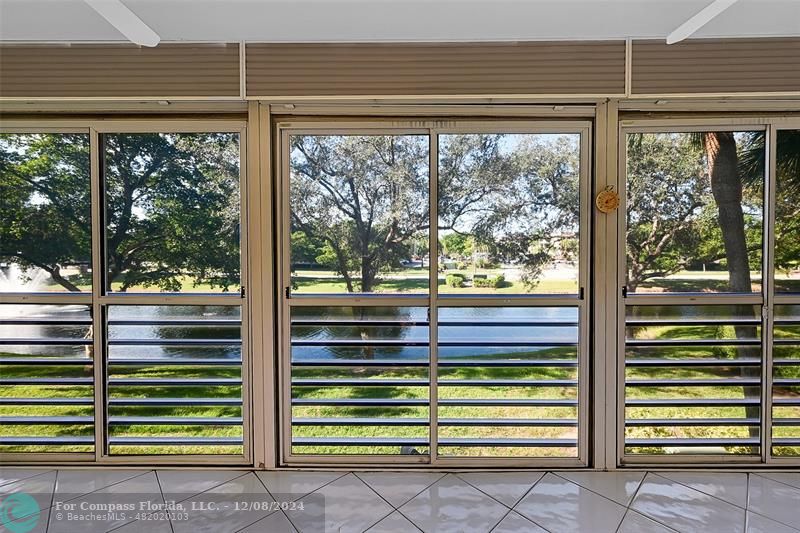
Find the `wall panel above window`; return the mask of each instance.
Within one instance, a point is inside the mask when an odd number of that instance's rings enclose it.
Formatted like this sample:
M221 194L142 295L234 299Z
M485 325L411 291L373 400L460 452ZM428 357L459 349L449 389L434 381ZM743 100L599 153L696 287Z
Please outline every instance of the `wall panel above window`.
M625 90L625 43L620 41L562 43L550 42L484 43L280 44L251 44L247 46L247 94L255 96L422 95L541 94L623 94Z
M800 39L795 38L779 39L695 39L669 45L662 41L634 41L632 52L632 94L637 95L670 94L721 94L763 92L797 92L800 85Z
M117 44L23 45L5 45L0 47L0 97L115 97L240 96L239 49L238 44L216 44L163 44L153 48Z

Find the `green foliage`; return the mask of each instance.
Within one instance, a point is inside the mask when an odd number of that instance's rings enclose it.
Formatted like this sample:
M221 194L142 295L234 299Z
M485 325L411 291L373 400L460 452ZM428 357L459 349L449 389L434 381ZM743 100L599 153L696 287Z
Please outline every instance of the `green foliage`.
M446 284L450 287L456 288L460 288L464 286L465 278L462 274L447 274L446 277Z
M494 288L496 289L504 287L506 282L503 275L492 276L492 277L483 279L476 276L473 280L473 286L477 288Z
M291 248L291 261L292 265L301 263L310 264L318 263L322 264L317 258L325 254L325 245L323 241L316 239L302 231L293 231L290 236Z
M183 278L189 277L195 285L204 284L225 289L239 284L239 151L237 134L213 133L207 134L104 134L103 162L105 182L106 254L109 279L125 291L132 287L153 287L173 291L181 290ZM89 144L88 136L80 134L7 134L0 137L0 212L3 222L0 226L0 261L18 262L24 269L41 268L50 273L54 281L73 291L79 290L75 283L60 276L64 267L73 264L89 265L91 248Z
M427 138L419 136L292 136L291 151L291 231L301 231L325 243L322 254L317 257L318 262L332 268L344 277L348 292L371 292L380 272L399 266L400 260L409 256L409 243L428 227L427 178L428 151Z
M474 238L468 235L457 233L450 233L441 237L442 249L447 256L457 258L462 258L471 256L474 250Z
M16 262L24 269L43 268L68 290L77 291L75 284L61 276L62 269L71 264L89 265L91 250L89 136L84 134L1 134L0 139L0 228L0 261Z

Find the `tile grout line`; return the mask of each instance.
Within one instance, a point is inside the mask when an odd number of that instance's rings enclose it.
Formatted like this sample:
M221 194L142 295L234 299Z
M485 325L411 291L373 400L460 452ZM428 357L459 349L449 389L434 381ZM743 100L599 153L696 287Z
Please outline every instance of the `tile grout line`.
M396 513L397 512L407 520L417 529L421 532L423 531L412 519L400 509L437 483L446 477L448 473L442 474L435 480L410 498L404 502L400 506L396 507L386 500L389 505L395 508ZM361 480L368 485L370 489L377 493L378 492L365 481ZM360 479L362 479L355 473L353 474Z
M640 490L644 484L646 477L649 472L646 471L642 477L633 494L627 504L625 509L630 509Z
M405 505L418 496L440 481L449 474L447 473L443 473L438 478L407 500L402 504L400 506L396 507L392 504L383 498L388 504L394 508L399 511L401 507ZM352 472L357 478L363 482L374 492L380 496L377 492L377 490L370 486L369 483L362 479L356 472Z
M628 507L629 510L639 514L672 531L677 531L676 529L663 522L656 518L648 514L641 512L634 508L632 508L634 501L645 481L648 474L651 474L659 477L663 477L651 471L647 471L635 493ZM664 478L673 483L681 484L668 479L669 478Z
M754 514L778 523L787 527L793 530L800 532L800 529L797 528L793 526L769 516L750 510L749 509L748 513Z
M4 483L0 483L0 490L9 485L22 482L27 481L51 472L58 471L57 469L52 469L48 470L45 470L41 472L22 478L11 481Z
M212 486L200 492L191 495L183 499L175 502L178 503L182 503L187 501L192 498L196 497L207 492L215 489L221 486L239 479L245 476L251 472L247 471L242 474L234 477L228 480Z
M662 475L656 472L650 472L654 475L662 478L668 481L682 486L686 488L700 493L710 497L725 504L727 504L742 510L746 511L748 509L746 508L723 499L719 497L701 490L697 489L686 484L678 481L673 480L665 475ZM749 479L745 473L747 481L749 488ZM747 500L744 504L747 505Z
M64 500L65 503L70 502L77 499L87 495L94 494L101 491L120 484L137 479L151 472L155 473L155 470L147 470L139 474L126 479L115 482L105 486L86 493L81 494L67 500Z
M54 504L55 493L57 489L58 485L58 478L60 470L56 469L55 471L56 475L54 480L53 489L50 499L50 504L48 508L48 514L47 523L45 528L45 532L49 531L51 526L53 513L52 512L52 508Z
M649 515L640 512L632 508L633 502L639 494L639 491L644 484L644 480L647 479L647 474L652 473L646 470L643 476L632 496L625 509L625 513L622 517L622 520L617 527L617 533L618 533L622 525L629 513L637 514L651 520L657 524L677 533L681 533L678 530L659 521Z
M366 486L371 491L375 494L392 508L392 511L367 527L367 528L363 530L365 532L377 525L383 520L395 512L398 512L416 528L420 531L423 531L417 524L402 512L374 489L355 472L351 472L354 476ZM423 489L402 505L404 505L435 484L446 476L445 474Z
M549 473L554 473L550 471L546 471L526 492L519 500L512 509L519 514L548 533L551 533L551 531L521 512L515 510L519 505L544 478Z
M457 474L452 474L457 478L471 487L485 495L494 501L502 505L510 510L513 510L513 507L519 502L521 498L515 501L515 503L509 506L509 505L501 501L479 487L468 481ZM532 489L533 485L532 483L531 487Z
M580 488L588 491L609 501L621 507L626 508L626 506L621 504L614 500L594 490L587 488L560 475L558 473L552 472L553 475L559 478Z
M161 484L159 474L158 476L158 471L154 469L153 471L159 490L162 500L166 506L166 498L163 492L163 488ZM172 519L170 517L171 512L167 510L167 517L171 533L175 533L174 527L172 523Z
M465 483L469 486L480 492L488 497L492 500L508 509L506 513L495 523L490 527L489 532L491 533L513 510L514 505L519 502L519 498L515 503L510 506L506 504L498 499L492 496L480 488L461 477L458 473L453 473L454 477ZM532 489L533 485L532 483L531 487Z
M785 485L799 492L800 492L800 487L778 480L764 475L756 472L748 473L748 475L754 475L766 480L775 482L780 484ZM781 473L795 473L793 472L778 472ZM800 475L800 473L797 474Z
M291 501L296 502L309 495L315 493L325 487L346 476L352 472L346 472L325 483L319 487ZM272 494L266 484L257 473L253 470L252 472L261 484L270 495L274 498ZM301 531L299 527L292 521L290 516L286 513L283 514L287 519L293 528L297 531ZM267 515L270 516L275 513L271 513ZM253 524L249 524L247 527L254 524L255 522ZM266 518L266 516L261 518Z
M299 528L293 523L287 513L284 512L282 508L276 511L268 514L260 518L254 522L244 526L242 528L238 529L236 533L238 533L262 520L263 520L275 514L275 512L280 512L286 519L294 530L300 532ZM248 471L253 474L265 490L274 501L275 497L255 470ZM312 493L309 493L291 501L295 502ZM340 476L329 482L330 483L343 476Z
M247 524L236 530L236 533L238 533L271 516L277 513L281 513L286 519L295 531L300 531L281 508L278 504L278 510L268 513L264 516L259 518L253 522ZM245 475L251 472L261 486L265 489L271 500L279 503L273 494L262 479L258 475L255 470L250 470ZM304 495L291 502L299 500L306 495ZM234 479L238 479L245 476L240 476Z

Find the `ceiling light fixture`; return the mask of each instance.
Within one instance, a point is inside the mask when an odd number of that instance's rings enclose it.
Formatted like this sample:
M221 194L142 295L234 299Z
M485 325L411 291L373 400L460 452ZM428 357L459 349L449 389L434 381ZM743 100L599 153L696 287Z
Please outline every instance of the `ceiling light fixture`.
M134 43L142 46L153 47L159 44L161 38L134 13L119 0L84 0L87 4L119 31L129 40Z
M733 5L738 0L715 0L705 8L692 17L667 36L666 41L667 44L674 44L683 40L694 34L713 19Z

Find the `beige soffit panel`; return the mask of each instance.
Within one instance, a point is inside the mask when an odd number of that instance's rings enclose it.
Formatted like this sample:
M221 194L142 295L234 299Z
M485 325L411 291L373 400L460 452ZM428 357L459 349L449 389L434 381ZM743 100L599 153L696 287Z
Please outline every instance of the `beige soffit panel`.
M568 95L617 95L625 93L625 43L621 41L594 42L444 43L318 44L246 44L247 96L295 97L367 96L563 94Z
M770 93L800 92L800 38L772 38L768 39L707 39L690 40L667 46L663 41L634 41L632 47L632 91L633 95L674 94L703 94Z
M151 48L119 44L23 45L8 44L0 46L0 97L238 97L240 92L239 59L239 44L164 44Z

